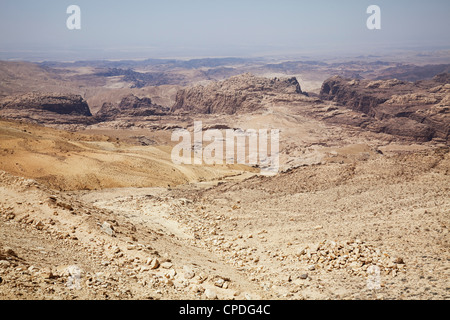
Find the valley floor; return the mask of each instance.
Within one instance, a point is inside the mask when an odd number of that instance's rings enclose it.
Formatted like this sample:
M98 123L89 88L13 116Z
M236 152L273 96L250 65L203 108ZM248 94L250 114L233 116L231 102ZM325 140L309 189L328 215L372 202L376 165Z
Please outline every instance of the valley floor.
M348 153L345 161L330 161L292 169L273 177L265 177L249 172L205 181L180 184L175 187L130 187L77 191L59 191L41 183L4 172L0 173L0 299L371 299L448 299L450 184L450 154L447 148L435 148L422 151L376 154L362 160Z

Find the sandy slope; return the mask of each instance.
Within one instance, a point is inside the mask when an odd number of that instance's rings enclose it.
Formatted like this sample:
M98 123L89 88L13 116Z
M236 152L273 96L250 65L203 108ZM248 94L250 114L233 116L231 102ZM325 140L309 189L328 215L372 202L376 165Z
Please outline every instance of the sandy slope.
M171 160L171 148L150 146L140 147L119 142L105 136L87 135L72 133L26 124L4 121L0 121L0 167L5 171L28 178L32 178L56 189L69 190L130 187L172 186L199 180L209 180L241 173L250 168L240 167L233 168L221 167L203 167L175 166Z
M382 153L366 144L347 144L364 138L350 135L336 145L322 146L320 161L289 170L274 177L261 177L254 174L215 168L186 168L179 170L165 160L168 152L163 148L132 146L103 137L77 134L2 121L1 168L14 174L2 172L0 176L0 299L206 299L215 295L220 299L448 299L448 227L450 207L449 148L392 144L378 147ZM380 289L368 289L368 269L372 264L380 268ZM295 134L295 129L289 121L277 115L286 128ZM66 286L78 279L79 288ZM178 186L166 188L167 179ZM92 181L83 175L91 169ZM69 266L77 266L82 272L78 274ZM33 177L39 182L13 176ZM149 179L149 184L142 183L142 175ZM92 183L87 189L80 181ZM320 129L314 133L321 140ZM156 268L154 258L162 265ZM49 174L59 178L48 180Z

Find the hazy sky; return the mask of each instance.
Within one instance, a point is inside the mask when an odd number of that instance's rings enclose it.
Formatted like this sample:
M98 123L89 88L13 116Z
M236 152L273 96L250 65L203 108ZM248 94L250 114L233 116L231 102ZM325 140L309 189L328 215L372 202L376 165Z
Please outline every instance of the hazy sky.
M70 58L130 57L173 56L183 57L199 55L206 56L255 56L272 53L311 52L317 51L330 52L360 52L368 54L382 49L403 47L450 48L450 0L371 0L318 0L314 1L292 0L271 1L267 0L162 0L158 1L130 0L124 1L88 0L0 0L0 57L14 58L19 52L35 58L46 53L51 53L61 59ZM366 21L369 16L365 11L372 3L381 7L381 30L367 30ZM67 30L67 7L74 4L81 8L81 30Z

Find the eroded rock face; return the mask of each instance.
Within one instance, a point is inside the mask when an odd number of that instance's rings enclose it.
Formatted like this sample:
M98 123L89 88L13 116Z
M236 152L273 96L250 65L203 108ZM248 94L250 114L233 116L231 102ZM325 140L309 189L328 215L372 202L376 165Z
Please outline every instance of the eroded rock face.
M411 137L419 141L428 141L434 138L440 139L448 142L450 126L450 74L441 74L430 80L419 81L415 83L396 80L379 80L375 81L346 79L339 77L333 77L325 81L322 86L320 95L321 99L334 101L355 111L361 112L368 116L363 125L370 128L374 131L403 136ZM371 119L378 120L370 126L366 123Z
M278 79L279 78L270 79L254 76L250 74L237 75L226 80L209 84L205 86L199 85L188 89L180 90L177 94L175 103L171 110L174 112L178 110L204 114L232 114L250 112L263 109L265 102L307 98L303 93L299 84L296 78Z
M169 109L152 103L151 98L139 98L131 94L122 99L120 103L117 105L110 103L104 103L102 107L96 115L96 118L102 121L114 120L114 119L126 117L142 117L158 115L166 115Z
M0 101L0 117L6 119L24 121L39 124L58 125L62 124L66 125L86 125L94 123L95 120L86 101L81 96L72 94L44 93L28 93L26 94L7 97Z
M63 115L69 115L92 116L91 112L87 103L80 95L48 93L50 94L38 93L29 93L27 94L10 97L4 99L1 104L1 109L26 110L40 110L47 111Z

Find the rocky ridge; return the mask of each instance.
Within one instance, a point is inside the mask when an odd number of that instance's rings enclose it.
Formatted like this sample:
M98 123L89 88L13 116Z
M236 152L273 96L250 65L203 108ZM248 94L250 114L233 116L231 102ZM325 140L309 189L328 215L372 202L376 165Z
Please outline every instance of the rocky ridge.
M104 121L115 120L119 118L130 117L136 117L159 116L168 115L169 109L153 103L150 98L139 98L132 94L130 94L122 99L120 103L116 105L112 103L104 103L102 107L95 116L100 121Z
M30 93L6 98L1 102L1 109L28 110L40 110L52 112L62 115L69 115L92 116L88 105L81 96L72 94L45 93Z
M305 101L309 99L306 94L302 92L300 85L296 78L287 78L283 79L275 78L271 79L260 77L248 73L241 75L235 76L223 81L214 82L205 86L201 85L179 91L176 97L176 101L171 109L174 113L178 110L203 114L230 114L245 113L264 110L267 105L271 103L296 100Z
M359 117L333 117L337 121L356 125L374 131L412 138L419 141L428 141L436 139L442 142L448 142L449 135L450 88L450 74L441 74L430 80L424 80L413 83L395 79L374 81L347 79L337 76L330 78L323 83L320 94L320 99L333 101L354 111L360 113Z
M74 125L83 124L91 124L96 121L92 116L90 109L87 103L80 95L55 93L36 93L34 92L25 94L6 97L0 101L0 117L7 119L25 121L34 123L53 124L70 124Z

